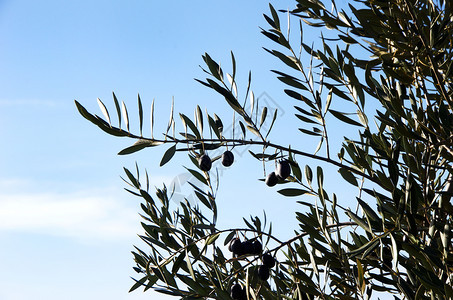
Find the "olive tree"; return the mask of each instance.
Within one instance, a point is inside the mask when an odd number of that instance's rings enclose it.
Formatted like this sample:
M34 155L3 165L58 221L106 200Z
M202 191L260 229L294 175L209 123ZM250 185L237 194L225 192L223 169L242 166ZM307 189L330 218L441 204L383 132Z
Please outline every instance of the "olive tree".
M208 53L203 55L208 78L198 81L227 102L234 117L232 126L238 127L240 137L228 135L223 121L215 114L204 113L198 105L193 120L182 113L175 119L173 109L166 131L159 137L142 135L144 107L138 97L139 133L130 132L127 108L113 96L119 126L112 125L107 107L98 99L103 117L90 113L76 100L76 105L81 115L110 135L125 137L135 142L118 153L123 156L158 146L167 148L159 165L164 165L178 153L188 153L188 170L195 179L190 184L199 202L182 201L176 206L170 204L172 189L166 186L150 191L147 172L125 169L128 192L140 198L143 232L140 236L147 246L133 251L137 276L131 289L151 289L183 299L368 299L381 293L392 295L397 299L444 299L453 297L453 252L451 238L452 211L453 109L453 16L449 0L383 0L355 1L339 7L335 1L297 0L293 9L280 11L271 6L264 17L269 26L261 32L276 44L276 49L265 49L277 60L278 70L272 70L285 86L284 92L294 102L295 114L301 124L300 135L318 139L317 151L310 152L269 141L274 123L282 121L267 107L257 104L248 81L244 99L238 98L235 56L231 54L231 70L226 73ZM301 206L295 213L299 225L291 239L283 240L273 234L270 226L256 216L235 228L219 228L216 200L218 175L215 170L218 163L228 167L235 162L232 147L250 147L250 158L262 161L264 166L275 165L275 170L263 178L263 184L280 187L279 193L297 200ZM326 190L322 167L301 164L307 158L335 168L347 184L358 191L353 210L338 204L337 195ZM333 137L327 132L332 121L357 129L334 149ZM305 44L302 29L307 26L320 28L320 46ZM294 40L294 30L290 31L283 19L292 20L300 29L298 38ZM213 149L222 149L223 155L209 157ZM150 122L154 124L153 108Z

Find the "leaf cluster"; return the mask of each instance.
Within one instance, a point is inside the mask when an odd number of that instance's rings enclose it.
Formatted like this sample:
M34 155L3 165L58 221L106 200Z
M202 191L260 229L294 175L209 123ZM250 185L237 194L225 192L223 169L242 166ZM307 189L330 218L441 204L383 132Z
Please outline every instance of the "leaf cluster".
M316 137L319 141L313 153L268 141L278 112L267 118L272 108L261 105L251 89L251 72L244 97L240 97L236 80L236 60L231 52L232 72L226 73L210 55L203 54L207 79L198 81L224 99L233 112L233 133L225 131L225 125L216 114L207 114L197 105L193 119L180 113L183 130L177 133L173 104L166 132L159 139L153 136L154 104L151 105L151 137L143 137L143 104L138 96L139 134L131 133L126 106L113 96L119 126L113 126L106 105L98 99L103 118L90 113L76 101L80 114L110 135L132 138L136 142L118 153L124 155L159 145L169 145L160 162L162 167L179 152L186 152L193 167L185 168L194 177L190 184L201 206L191 204L187 199L176 204L170 202L174 191L165 187L156 189L155 196L151 196L147 174L142 186L138 165L134 174L125 168L129 192L142 200L142 239L148 247L147 251L136 248L133 252L138 278L131 290L143 287L186 299L232 299L231 288L238 282L244 287L248 299L368 299L379 293L393 294L396 299L447 299L453 297L453 253L451 235L453 208L451 204L453 148L452 15L449 1L373 0L356 2L340 9L333 0L328 5L318 0L297 0L295 8L289 11L278 11L271 5L265 19L270 27L261 32L280 48L265 50L282 63L282 68L272 71L284 85L284 93L294 101L294 115L300 122L300 135ZM250 155L265 165L286 158L291 166L291 175L278 182L280 194L295 199L302 206L295 214L299 224L292 238L283 241L273 234L271 224L256 217L244 218L245 228L217 229L218 214L216 205L219 177L215 169L201 171L196 160L203 154L253 145ZM234 256L225 248L233 238L257 240L279 260L268 281L257 277L261 256ZM336 167L342 178L356 190L355 207L347 208L338 203L337 194L327 192L323 168L300 164L306 157ZM357 131L356 135L345 138L339 149L332 149L330 130L338 122ZM321 33L319 49L303 41L303 26L332 29L328 38ZM295 49L290 33L292 28L289 23L285 31L280 18L283 14L298 21L299 33ZM367 59L355 54L361 51L370 55ZM370 103L378 109L369 113ZM213 163L221 156L214 155ZM252 132L252 139L245 136Z

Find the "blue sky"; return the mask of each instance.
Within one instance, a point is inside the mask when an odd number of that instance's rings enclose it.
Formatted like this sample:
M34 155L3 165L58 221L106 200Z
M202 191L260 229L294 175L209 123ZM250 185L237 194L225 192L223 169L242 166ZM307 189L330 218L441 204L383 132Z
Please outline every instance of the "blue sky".
M261 47L274 47L260 32L259 26L268 28L261 14L268 13L267 1L193 1L189 3L184 1L52 1L2 0L0 6L0 173L0 300L31 299L172 299L153 292L128 294L133 274L132 245L140 245L139 200L128 195L120 178L123 165L131 169L136 161L151 174L151 183L171 182L177 175L184 174L183 164L188 164L187 156L181 155L164 167L158 168L164 148L125 157L116 156L117 152L132 142L108 136L79 116L73 103L75 98L91 111L100 113L96 101L98 97L113 110L112 91L128 105L132 126L137 128L136 105L138 92L146 108L155 98L156 126L162 128L167 124L171 101L174 96L176 111L192 115L196 104L220 115L225 120L231 120L232 114L219 96L197 83L194 78L204 79L204 75L198 66L203 64L201 56L205 51L228 68L232 49L238 64L238 81L240 92L244 93L248 71L252 70L255 95L265 95L281 108L282 114L276 130L272 140L300 143L312 151L317 146L298 139L290 104L283 93L283 86L269 70L283 67ZM299 208L293 199L286 199L268 191L258 179L263 175L261 164L246 155L239 155L235 166L224 172L218 201L224 226L240 226L242 217L252 214L262 216L262 210L266 209L276 231L289 236L296 227L294 210ZM276 8L292 8L294 1L279 1Z

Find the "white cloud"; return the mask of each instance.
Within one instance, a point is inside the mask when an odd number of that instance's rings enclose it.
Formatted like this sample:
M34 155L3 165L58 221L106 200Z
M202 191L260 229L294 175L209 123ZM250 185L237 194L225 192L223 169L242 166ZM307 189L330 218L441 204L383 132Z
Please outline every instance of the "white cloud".
M142 233L139 202L143 199L134 196L123 190L123 186L88 190L77 185L69 184L55 186L55 182L41 182L34 180L0 177L0 233L27 233L48 235L71 238L85 242L108 241L115 242L136 239L136 235ZM191 198L192 190L186 182L190 177L186 172L174 177L166 176L150 176L150 189L154 190L153 186L161 187L164 181L169 189L175 187L175 193L173 201L177 202L186 197Z
M22 232L62 236L86 241L93 240L116 240L129 239L138 233L140 218L138 214L138 202L133 202L128 195L122 192L116 196L110 190L103 193L96 191L94 192L52 193L14 193L0 194L0 232Z

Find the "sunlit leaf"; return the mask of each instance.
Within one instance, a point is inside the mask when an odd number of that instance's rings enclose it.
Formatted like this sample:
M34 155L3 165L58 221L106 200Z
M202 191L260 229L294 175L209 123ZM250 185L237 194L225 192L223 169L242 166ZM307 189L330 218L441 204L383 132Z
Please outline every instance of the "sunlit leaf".
M203 131L203 115L201 109L199 105L197 105L196 112L196 116L198 125L200 129L201 134Z
M119 152L118 155L125 155L133 153L141 150L147 147L151 147L160 145L163 143L160 141L140 140L139 140L131 146L124 149Z
M261 127L265 121L267 116L267 111L268 111L266 106L264 106L262 111L261 116L259 127L261 128Z
M106 120L109 124L111 127L111 123L109 114L107 109L103 102L98 98L97 97L97 101L100 108Z
M210 237L206 240L206 244L209 245L215 242L219 236L220 234L221 233L216 233L216 234L209 236Z
M130 130L129 125L129 121L127 109L125 104L123 100L122 102L122 113L125 125L126 125L126 129L129 133Z

